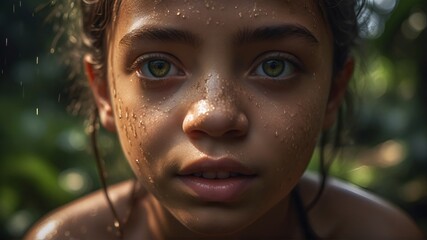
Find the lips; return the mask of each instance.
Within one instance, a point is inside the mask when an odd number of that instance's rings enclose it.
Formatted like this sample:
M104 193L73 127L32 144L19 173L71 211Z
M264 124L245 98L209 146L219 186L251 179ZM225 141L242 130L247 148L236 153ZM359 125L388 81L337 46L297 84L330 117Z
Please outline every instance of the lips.
M255 172L237 161L227 158L223 158L221 159L201 159L183 168L178 173L178 177L193 196L203 201L210 202L230 202L238 200L248 188L256 177Z
M204 158L196 161L188 165L183 167L178 173L179 176L192 175L194 174L208 178L213 178L214 174L218 179L227 174L234 175L241 175L248 176L255 175L255 172L250 169L239 162L230 158L212 159L208 158Z
M232 177L238 177L243 175L237 172L219 171L220 172L207 171L203 171L205 172L201 172L193 173L192 176L197 177L208 179L226 179Z

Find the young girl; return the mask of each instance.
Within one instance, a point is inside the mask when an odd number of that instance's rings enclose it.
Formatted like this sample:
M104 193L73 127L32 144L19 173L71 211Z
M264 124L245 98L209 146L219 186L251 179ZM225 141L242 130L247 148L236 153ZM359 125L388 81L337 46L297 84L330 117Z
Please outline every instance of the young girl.
M337 121L348 83L353 73L354 61L350 52L358 33L356 8L360 5L354 0L262 0L155 0L78 1L83 30L82 38L86 47L83 63L96 104L100 123L108 130L117 133L124 153L137 179L135 184L129 181L108 188L106 192L96 192L56 211L37 224L27 235L26 239L315 239L319 238L372 239L421 239L422 235L413 222L398 210L372 195L335 180L325 182L312 175L303 175L317 142L324 146L327 133ZM96 122L98 117L93 117L92 140L96 143ZM99 160L99 154L95 146L95 155Z

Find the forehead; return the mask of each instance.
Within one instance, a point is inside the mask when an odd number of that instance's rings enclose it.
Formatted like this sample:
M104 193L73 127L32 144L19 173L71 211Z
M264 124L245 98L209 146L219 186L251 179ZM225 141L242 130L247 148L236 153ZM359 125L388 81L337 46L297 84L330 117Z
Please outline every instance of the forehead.
M119 16L116 23L116 35L122 36L137 29L141 29L147 26L165 27L185 29L195 32L203 37L227 37L227 34L238 29L247 28L254 28L265 25L294 24L302 26L310 31L321 42L331 43L331 34L327 23L319 6L319 1L313 0L264 0L260 1L252 0L122 0L119 11Z

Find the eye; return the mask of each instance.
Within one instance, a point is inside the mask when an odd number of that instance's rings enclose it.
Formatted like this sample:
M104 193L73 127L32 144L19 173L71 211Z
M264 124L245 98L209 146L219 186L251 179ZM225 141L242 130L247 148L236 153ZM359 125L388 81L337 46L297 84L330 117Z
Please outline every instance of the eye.
M251 75L254 76L259 76L268 78L279 79L287 79L293 77L297 72L299 68L299 64L295 63L297 60L290 56L283 56L280 55L276 56L267 56L267 59L257 64L254 71Z
M280 60L273 59L273 60L264 61L262 64L262 69L265 74L271 77L277 77L284 72L285 68L285 62Z
M171 64L168 62L164 60L153 60L155 61L150 61L146 64L148 69L152 76L160 78L167 76L171 69Z
M143 79L155 80L159 80L169 78L185 75L183 71L179 69L174 62L178 62L176 60L172 60L170 56L166 56L162 55L155 55L141 56L134 64L132 68L135 70L138 76Z

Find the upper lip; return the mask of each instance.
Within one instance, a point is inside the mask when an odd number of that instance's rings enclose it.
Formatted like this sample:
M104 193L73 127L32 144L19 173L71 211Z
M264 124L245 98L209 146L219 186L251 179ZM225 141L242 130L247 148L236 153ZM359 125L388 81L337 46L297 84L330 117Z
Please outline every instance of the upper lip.
M241 163L231 158L219 158L215 159L211 158L201 158L189 164L184 166L183 168L179 170L178 175L184 176L185 175L190 175L195 173L210 172L229 172L238 173L244 175L255 175L254 171L245 166Z

